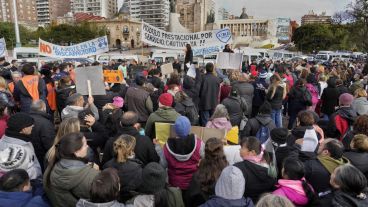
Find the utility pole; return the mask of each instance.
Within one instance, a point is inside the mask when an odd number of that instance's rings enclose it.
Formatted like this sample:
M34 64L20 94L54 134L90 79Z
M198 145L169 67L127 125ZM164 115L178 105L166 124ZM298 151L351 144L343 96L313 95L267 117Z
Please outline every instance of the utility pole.
M15 29L16 41L16 47L21 47L20 35L19 30L18 18L17 13L17 7L16 0L13 0L13 9Z

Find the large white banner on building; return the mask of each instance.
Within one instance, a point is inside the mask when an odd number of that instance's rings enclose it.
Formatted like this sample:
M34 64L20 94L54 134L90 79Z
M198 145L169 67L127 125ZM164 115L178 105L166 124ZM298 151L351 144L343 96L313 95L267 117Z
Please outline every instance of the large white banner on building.
M70 46L62 46L53 44L40 39L39 40L39 54L40 56L44 56L58 58L73 58L86 57L101 54L109 51L107 35L103 37L101 37L88 41L74 45Z
M0 57L2 57L6 56L7 52L6 54L6 43L4 38L0 38Z
M193 49L203 48L207 48L213 46L219 46L232 43L232 35L229 29L227 28L216 30L194 33L175 33L167 32L155 27L143 22L142 27L142 41L150 45L164 48L175 49L185 49L186 44L190 44Z

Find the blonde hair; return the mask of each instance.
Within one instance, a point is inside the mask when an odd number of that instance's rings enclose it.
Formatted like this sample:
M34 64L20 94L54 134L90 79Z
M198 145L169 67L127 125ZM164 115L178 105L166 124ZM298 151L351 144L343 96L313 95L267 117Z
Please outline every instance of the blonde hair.
M46 158L47 162L48 162L55 157L55 152L56 154L55 147L58 144L63 136L67 134L76 132L80 132L80 123L78 118L69 118L63 120L60 125L54 140L54 142L52 146L49 150L46 155Z
M359 89L356 89L354 93L355 97L359 98L362 97L367 97L367 93L365 89L361 88L357 88Z
M116 156L116 160L118 163L122 163L126 162L129 157L135 153L133 152L136 144L136 140L135 137L128 135L122 135L118 137L118 139L114 142L113 146L114 152Z
M256 206L257 207L294 207L293 203L285 197L280 196L272 194L265 194L258 202Z
M0 88L8 89L7 88L7 83L5 79L1 76L0 77Z
M357 136L356 134L351 142L351 147L354 149L364 152L368 152L368 136L367 136L363 134L357 134Z

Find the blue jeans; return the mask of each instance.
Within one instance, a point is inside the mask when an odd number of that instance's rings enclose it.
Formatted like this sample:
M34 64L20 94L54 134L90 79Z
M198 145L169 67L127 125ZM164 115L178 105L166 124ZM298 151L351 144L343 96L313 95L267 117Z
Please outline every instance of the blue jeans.
M212 115L213 114L213 110L208 110L210 111L200 111L200 114L201 126L205 127L208 121Z
M281 128L283 127L282 122L282 120L281 109L272 109L272 111L271 116L277 128Z

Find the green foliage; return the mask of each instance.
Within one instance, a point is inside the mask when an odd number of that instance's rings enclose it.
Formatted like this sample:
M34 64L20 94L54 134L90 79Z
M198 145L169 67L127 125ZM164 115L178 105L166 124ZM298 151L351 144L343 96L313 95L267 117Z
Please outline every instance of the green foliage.
M51 42L55 44L65 45L74 44L89 40L101 36L105 35L105 28L98 28L96 25L88 23L82 23L75 25L68 25L64 24L60 25L54 25L44 28L40 27L35 31L31 31L20 24L20 34L22 46L38 46L36 45L30 45L31 42L37 43L39 38ZM12 49L15 45L15 32L13 23L5 22L0 22L0 38L4 37L6 41L8 49Z

